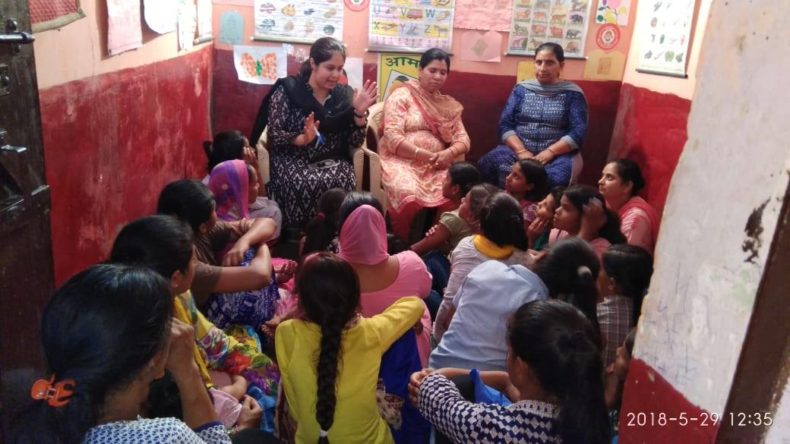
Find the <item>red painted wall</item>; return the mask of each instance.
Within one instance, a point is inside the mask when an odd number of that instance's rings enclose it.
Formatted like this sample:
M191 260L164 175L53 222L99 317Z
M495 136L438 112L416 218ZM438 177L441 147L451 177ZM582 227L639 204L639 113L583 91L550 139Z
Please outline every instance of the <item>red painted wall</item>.
M58 284L88 265L106 258L117 230L127 221L154 212L159 191L169 181L180 178L202 176L205 170L205 157L200 143L209 137L210 73L212 62L211 46L178 58L63 84L40 91L40 101L47 179L52 191L52 235L55 277Z
M516 77L452 71L442 91L459 100L465 107L463 120L472 141L472 148L468 158L475 161L498 144L497 128L499 116L516 81ZM215 132L237 128L245 134L249 134L260 103L271 87L255 85L239 81L234 68L232 51L215 50L213 109L212 116ZM614 81L577 81L587 97L590 112L588 136L584 146L585 165L581 178L581 182L594 183L598 178L608 153L617 110L620 82ZM376 80L377 64L364 64L364 79ZM293 58L289 58L289 73L297 72L298 65Z
M614 133L612 137L610 158L628 157L640 164L647 183L646 189L642 191L643 197L655 207L660 213L663 209L670 182L679 158L687 139L687 122L691 105L690 101L671 94L663 94L624 83L621 88Z
M619 425L619 442L624 444L637 443L713 443L721 421L715 423L709 413L692 404L667 381L640 359L633 359L630 364L628 376L624 390Z

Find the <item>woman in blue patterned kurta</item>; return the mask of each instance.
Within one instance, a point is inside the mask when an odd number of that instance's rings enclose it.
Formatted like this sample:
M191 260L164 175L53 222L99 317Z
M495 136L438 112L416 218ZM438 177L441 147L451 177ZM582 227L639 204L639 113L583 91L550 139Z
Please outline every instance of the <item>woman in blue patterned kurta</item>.
M587 104L582 90L575 83L560 80L559 76L564 64L564 55L562 47L554 43L545 43L537 48L535 57L536 79L519 83L514 88L500 117L499 130L502 143L480 159L479 165L482 176L485 181L504 187L504 180L516 159L534 158L545 165L551 186L567 186L571 179L575 162L581 162L576 157L583 142L587 128Z

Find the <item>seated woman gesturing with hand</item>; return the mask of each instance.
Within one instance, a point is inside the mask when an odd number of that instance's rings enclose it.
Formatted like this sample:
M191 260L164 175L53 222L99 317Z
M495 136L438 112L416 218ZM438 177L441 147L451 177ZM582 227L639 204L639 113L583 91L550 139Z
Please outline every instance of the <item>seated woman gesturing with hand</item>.
M368 108L375 103L377 94L376 82L366 82L361 90L355 91L350 87L339 83L346 57L345 49L342 43L330 36L316 40L310 48L310 59L305 62L299 75L279 79L261 105L251 140L255 144L265 129L268 133L271 173L269 192L282 208L285 225L301 229L315 213L316 202L325 190L338 187L350 191L354 189L355 177L349 150L362 146L366 132Z

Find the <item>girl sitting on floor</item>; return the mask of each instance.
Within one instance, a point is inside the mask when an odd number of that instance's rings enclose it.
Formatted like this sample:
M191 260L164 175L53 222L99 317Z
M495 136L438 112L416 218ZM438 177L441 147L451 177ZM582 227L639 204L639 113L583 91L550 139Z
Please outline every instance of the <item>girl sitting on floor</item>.
M347 191L341 188L332 188L322 194L317 203L317 213L306 226L304 231L305 233L300 242L300 256L302 257L314 252L327 251L334 253L338 253L339 211L344 199L347 195Z
M507 364L506 331L506 321L517 308L528 302L548 298L561 298L575 305L590 318L597 332L595 320L596 282L599 266L598 259L586 243L577 239L568 239L556 244L536 267L535 273L520 264L508 266L499 261L489 260L474 268L467 277L452 302L454 310L452 320L438 345L431 353L429 367L434 368L453 367L486 370L505 370Z
M481 233L462 239L451 255L451 273L434 324L433 337L438 342L449 326L454 310L452 301L464 280L471 270L481 263L491 259L498 260L508 265L524 263L527 243L521 209L517 201L507 193L499 192L488 197L481 211L480 218ZM477 191L473 189L470 193Z
M625 238L620 230L619 216L604 207L604 201L602 196L595 188L584 185L576 185L568 188L564 192L554 216L554 227L549 234L549 242L550 246L559 240L568 237L579 237L588 242L599 257L611 245L625 242Z
M553 218L565 189L564 187L559 186L554 188L536 205L535 218L527 227L526 231L530 250L540 251L546 248L548 244L549 235L553 225Z
M526 228L536 219L537 204L546 197L549 190L548 177L545 169L539 161L532 159L524 159L515 161L511 168L511 172L505 177L505 190L512 196L517 199L522 209Z
M215 135L213 141L205 141L203 147L208 159L208 174L202 181L205 185L209 185L210 172L220 163L230 160L242 160L255 171L256 178L261 178L258 169L258 161L256 153L245 136L239 131L234 130L221 132ZM267 197L266 184L262 183L251 197L250 208L250 216L254 218L270 218L274 220L277 227L272 239L279 239L282 222L282 213L277 203Z
M602 332L604 365L608 366L616 359L616 350L623 342L630 329L636 325L641 309L642 301L649 285L653 270L651 255L644 248L627 244L620 244L609 247L604 253L602 259L602 269L598 279L598 285L600 297L597 306L597 315Z
M50 377L36 381L31 392L34 402L13 424L11 442L60 443L112 443L124 440L132 442L185 442L230 443L227 433L217 418L193 357L194 334L192 328L172 318L172 298L166 280L147 268L108 264L94 266L74 276L57 291L44 310L41 322L41 338ZM182 394L183 422L175 418L142 419L138 416L141 403L146 399L150 383L164 374L168 369Z
M294 262L281 259L271 259L280 268L280 272L272 274L273 278L269 285L259 290L252 290L214 294L205 308L208 318L222 328L232 324L250 325L257 328L272 318L280 298L278 282L287 282L291 278L296 266ZM240 160L231 160L217 164L210 174L209 187L215 199L217 218L222 221L233 222L246 219L249 215L249 203L253 200L259 186L255 170ZM248 266L255 256L257 250L253 247L245 252L241 265Z
M530 302L520 307L510 319L507 330L508 356L507 372L494 372L482 375L485 382L510 395L515 403L507 407L490 404L477 404L464 399L454 384L444 375L444 371L427 369L413 375L410 387L411 399L436 429L456 442L496 443L507 442L572 443L603 444L609 442L609 426L603 386L603 369L593 326L580 311L568 303L552 299Z
M381 314L368 318L359 316L360 294L359 282L353 269L349 264L333 254L323 252L307 257L297 275L297 289L300 307L305 315L305 319L292 319L281 323L274 334L278 361L282 372L282 384L292 418L297 423L296 442L373 443L391 443L393 439L386 422L381 417L376 406L376 389L382 355L396 340L413 327L423 313L424 305L420 299L413 297L400 299Z
M237 337L226 333L207 320L197 308L189 290L197 264L191 229L184 223L169 216L158 215L141 218L126 225L119 233L114 243L110 257L111 262L137 265L151 268L169 281L174 307L174 317L194 328L193 356L206 386L212 389L212 395L221 420L228 426L239 423L239 415L251 416L237 401L243 400L249 405L244 396L246 392L253 394L259 402L267 396L273 406L279 378L277 367L270 358L261 353L259 341L255 332L239 328L233 330ZM221 379L221 374L230 375L231 385L219 386L215 389L213 379ZM243 417L240 425L248 426Z
M181 180L169 183L159 195L157 213L173 216L189 224L195 234L194 243L199 263L190 289L199 308L206 309L212 293L227 293L249 291L260 291L271 284L273 274L270 254L265 242L271 239L275 231L275 222L269 218L250 219L246 218L236 221L217 220L215 200L208 188L197 180ZM259 246L253 258L249 258L250 247L255 245ZM220 257L220 253L225 250L231 241L233 246ZM267 313L263 313L262 317L272 317ZM246 260L248 265L240 265Z

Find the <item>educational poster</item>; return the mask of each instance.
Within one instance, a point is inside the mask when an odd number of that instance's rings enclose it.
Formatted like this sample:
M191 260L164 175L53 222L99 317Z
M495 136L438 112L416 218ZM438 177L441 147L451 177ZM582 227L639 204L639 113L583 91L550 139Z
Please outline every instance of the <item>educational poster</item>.
M254 37L259 40L266 40L305 43L311 44L316 40L322 37L333 37L342 41L343 35L343 16L344 8L343 3L336 0L304 0L299 2L292 0L254 0Z
M178 0L143 0L145 21L150 29L159 34L164 34L176 31L180 1Z
M685 77L695 2L694 0L677 0L672 2L656 0L650 0L640 7L646 8L640 16L640 30L637 36L638 52L637 71L665 75Z
M401 86L410 79L417 79L419 66L420 55L414 54L401 54L379 53L378 75L379 99L384 102L391 92Z
M139 0L127 1L129 0L107 0L108 28L108 39L107 46L109 55L115 55L129 50L138 48L142 46L142 35L140 11L140 4Z
M369 15L369 34L368 50L382 50L420 52L435 47L450 51L452 44L452 36L454 5L454 0L372 0Z
M196 0L197 8L197 28L196 43L201 43L210 40L212 37L212 5L211 0Z
M620 26L627 26L630 9L631 0L598 0L598 4L596 12L596 24L612 24Z
M282 47L246 46L234 46L234 64L239 80L250 83L265 85L270 85L275 83L278 78L287 77L287 57L285 51Z
M475 30L508 32L510 28L513 6L512 0L456 0L454 24L454 28L470 29Z
M584 56L584 48L587 34L589 13L592 0L514 0L511 31L508 44L508 54L515 55L533 55L536 48L545 42L554 42L560 44L564 49L566 57L575 58L580 58Z

